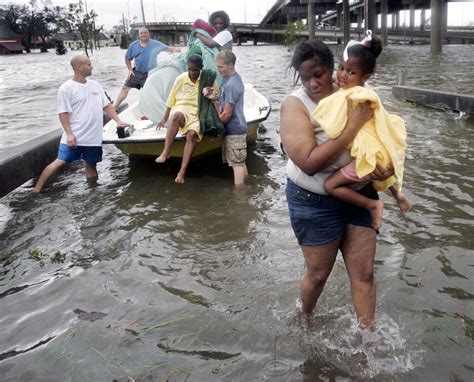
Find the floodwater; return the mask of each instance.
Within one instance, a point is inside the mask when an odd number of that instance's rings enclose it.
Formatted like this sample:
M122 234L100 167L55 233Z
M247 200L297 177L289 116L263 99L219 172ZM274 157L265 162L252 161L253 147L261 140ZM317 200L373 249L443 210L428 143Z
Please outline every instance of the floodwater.
M130 160L112 146L105 147L104 161L99 165L100 180L96 186L86 184L82 169L68 169L37 199L28 198L32 181L0 200L0 375L2 381L62 380L81 381L244 381L256 380L285 381L469 381L473 379L474 312L473 307L473 167L474 118L455 113L435 110L397 100L391 93L397 69L403 69L410 84L463 93L473 94L472 61L474 46L445 46L442 54L432 57L428 46L389 46L382 55L372 83L390 110L406 118L409 137L404 190L415 204L413 212L402 217L391 198L384 195L386 208L376 256L377 306L377 331L366 339L357 331L343 262L339 258L309 325L299 317L299 282L304 270L303 259L290 227L284 192L286 159L279 151L279 111L282 98L292 90L292 73L286 70L292 53L284 46L235 46L240 74L270 99L273 109L248 157L249 181L244 190L234 191L231 171L219 163L219 158L192 163L184 187L173 183L179 164L158 167L150 161ZM1 145L2 149L58 127L55 105L55 89L71 74L67 63L71 56L56 56L54 52L0 58ZM106 48L93 54L94 76L114 98L126 74L120 49Z

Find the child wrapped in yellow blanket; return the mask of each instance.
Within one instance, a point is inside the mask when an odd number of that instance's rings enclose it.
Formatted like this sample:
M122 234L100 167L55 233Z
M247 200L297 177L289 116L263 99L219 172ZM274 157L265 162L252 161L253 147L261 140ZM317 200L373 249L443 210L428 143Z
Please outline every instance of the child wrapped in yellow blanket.
M345 50L337 72L337 80L340 90L320 101L312 115L331 138L337 138L345 127L347 120L347 100L351 99L353 105L369 101L373 110L373 118L363 126L350 146L350 152L354 160L328 178L324 185L327 192L334 197L367 209L372 216L372 226L377 232L381 224L383 213L383 202L379 200L373 200L357 192L348 185L353 183L371 180L370 175L378 165L385 168L392 167L394 171L394 175L383 181L373 181L374 188L378 191L389 189L396 200L401 211L406 212L411 209L411 203L401 191L403 176L406 145L406 133L405 124L402 118L388 113L384 108L377 94L372 90L363 86L374 72L376 60L382 49L381 40L368 31L367 36L362 42L350 41Z

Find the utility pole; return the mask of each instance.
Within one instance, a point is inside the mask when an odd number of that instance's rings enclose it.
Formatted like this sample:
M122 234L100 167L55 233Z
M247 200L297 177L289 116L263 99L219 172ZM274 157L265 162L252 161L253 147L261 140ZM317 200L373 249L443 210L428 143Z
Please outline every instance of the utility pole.
M128 22L129 24L131 19L130 16L130 9L129 4L130 6L130 0L128 0L127 3L127 8L128 18Z
M143 0L140 0L141 6L142 20L143 26L146 26L145 17L143 4Z

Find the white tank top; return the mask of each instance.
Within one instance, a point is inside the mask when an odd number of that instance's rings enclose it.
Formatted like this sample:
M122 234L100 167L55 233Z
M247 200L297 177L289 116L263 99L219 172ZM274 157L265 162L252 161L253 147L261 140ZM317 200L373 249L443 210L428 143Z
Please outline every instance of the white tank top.
M324 189L324 182L330 175L342 167L348 164L352 159L349 153L349 150L345 150L334 163L322 170L312 176L307 175L289 158L286 168L288 178L292 180L297 185L309 191L319 194L328 195ZM314 126L315 138L319 146L330 138L325 131L321 128L312 116L312 113L317 105L307 94L303 87L302 87L288 96L298 98L306 107L311 117L311 121Z

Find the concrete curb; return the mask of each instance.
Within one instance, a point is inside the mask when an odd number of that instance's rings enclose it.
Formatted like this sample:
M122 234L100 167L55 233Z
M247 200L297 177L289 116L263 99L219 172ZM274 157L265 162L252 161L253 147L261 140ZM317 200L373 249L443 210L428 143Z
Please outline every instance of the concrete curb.
M402 85L398 85L393 87L392 91L395 96L410 102L419 103L430 107L442 109L449 109L461 112L474 113L474 97L469 95L438 91Z
M57 157L57 152L62 130L61 127L48 133L14 147L1 152L0 155L0 197L2 197L34 177L39 175L45 167Z

